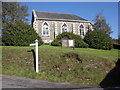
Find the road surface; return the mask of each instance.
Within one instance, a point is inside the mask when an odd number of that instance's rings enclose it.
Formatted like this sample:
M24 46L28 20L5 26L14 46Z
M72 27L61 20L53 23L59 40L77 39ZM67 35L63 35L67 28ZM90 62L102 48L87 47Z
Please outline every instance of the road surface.
M82 85L76 84L66 83L52 82L45 80L39 80L33 79L29 79L22 77L12 76L4 75L0 75L1 78L2 76L2 86L3 90L5 89L3 88L68 88L74 90L80 90L78 89L87 90L104 90L101 88L99 88L99 86L86 85Z

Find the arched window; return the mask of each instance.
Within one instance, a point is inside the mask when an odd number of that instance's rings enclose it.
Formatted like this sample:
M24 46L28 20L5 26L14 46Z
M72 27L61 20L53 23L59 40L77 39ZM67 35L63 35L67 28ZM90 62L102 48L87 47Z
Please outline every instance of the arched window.
M67 25L64 23L62 26L62 32L67 32Z
M43 25L43 35L49 35L49 27L48 23L45 22Z
M84 27L81 23L80 28L80 35L84 36Z

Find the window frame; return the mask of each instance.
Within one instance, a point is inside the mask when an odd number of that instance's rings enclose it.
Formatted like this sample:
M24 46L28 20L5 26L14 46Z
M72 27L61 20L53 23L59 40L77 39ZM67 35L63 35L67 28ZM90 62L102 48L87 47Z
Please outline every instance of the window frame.
M85 36L85 26L83 24L80 24L79 27L79 35L81 36ZM81 25L83 26L81 29Z
M61 25L61 33L66 32L68 31L68 27L66 23L64 23L62 24ZM65 25L67 26L63 28L63 26L64 25ZM67 29L65 30L67 31L63 31L64 28L64 30Z
M50 30L49 23L45 21L44 23L43 21L42 26L42 35L45 36L50 36ZM47 29L43 30L45 29L43 28L49 28ZM45 23L47 24L45 27ZM47 35L47 33L48 33L48 34Z

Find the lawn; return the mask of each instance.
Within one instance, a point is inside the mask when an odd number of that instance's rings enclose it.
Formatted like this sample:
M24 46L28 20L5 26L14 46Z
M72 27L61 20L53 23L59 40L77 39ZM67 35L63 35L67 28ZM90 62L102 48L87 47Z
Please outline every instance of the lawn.
M75 48L75 50L74 50L71 48L65 48L57 47L46 45L41 45L43 46L39 46L39 73L35 73L34 68L34 54L32 50L35 47L27 47L7 46L3 46L2 49L2 73L8 75L13 75L20 76L28 78L38 79L45 80L61 82L79 83L82 84L90 84L99 85L99 84L105 77L109 72L111 69L115 67L115 63L117 62L118 58L118 51L117 49L109 50L101 50L89 48Z

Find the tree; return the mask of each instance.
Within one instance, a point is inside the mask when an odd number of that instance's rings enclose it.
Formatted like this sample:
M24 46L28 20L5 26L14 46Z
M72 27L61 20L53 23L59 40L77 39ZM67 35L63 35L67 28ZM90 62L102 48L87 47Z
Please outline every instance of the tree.
M27 17L25 16L29 16L28 11L28 7L26 6L20 5L20 3L16 2L2 2L2 15L3 29L4 27L4 26L10 23L14 24L18 22L19 21L23 21L24 22L29 20L25 18Z
M111 28L109 25L109 24L106 23L106 19L105 18L102 14L103 13L98 13L96 16L95 20L94 29L96 30L100 30L107 34L111 34L112 33Z
M29 20L25 18L29 15L28 12L28 7L23 5L19 5L21 4L17 2L3 2L2 5L2 12L3 10L2 15L3 26L2 33L2 45L13 46L27 46L31 43L34 43L35 39L38 39L39 43L40 46L43 43L41 39L32 27L25 22Z
M31 26L26 23L20 21L20 22L17 23L13 25L14 24L10 23L3 29L2 38L3 45L10 46L29 46L30 43L34 43L37 38L39 42L38 41L39 45L42 45L43 44L42 40L38 35L34 29L31 27L33 26Z

